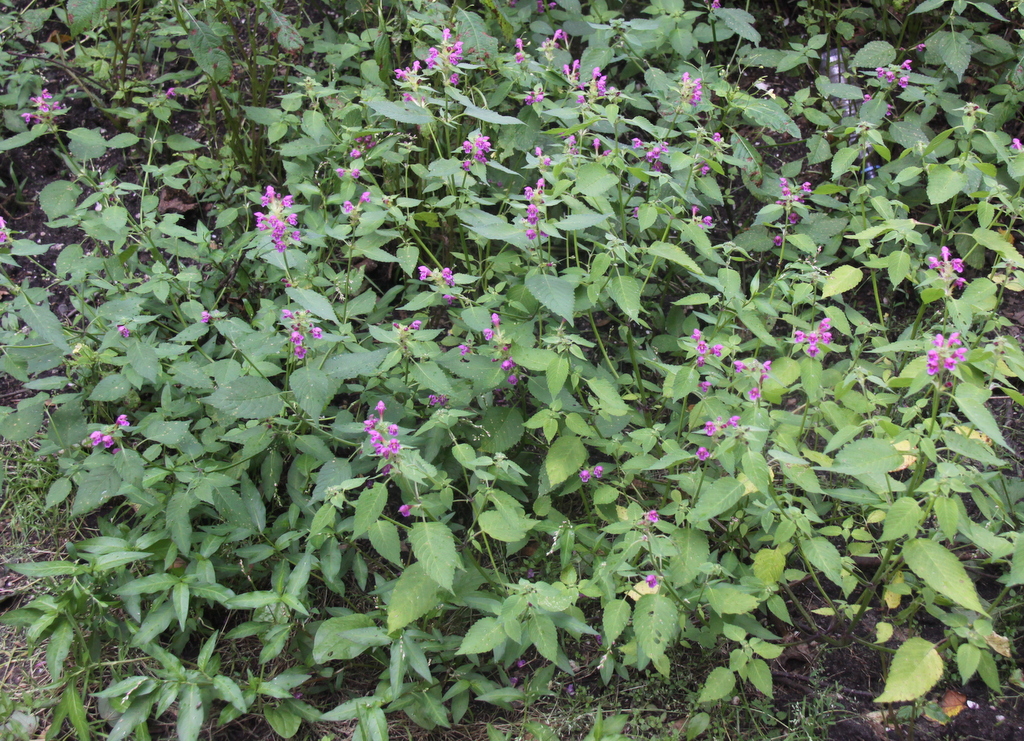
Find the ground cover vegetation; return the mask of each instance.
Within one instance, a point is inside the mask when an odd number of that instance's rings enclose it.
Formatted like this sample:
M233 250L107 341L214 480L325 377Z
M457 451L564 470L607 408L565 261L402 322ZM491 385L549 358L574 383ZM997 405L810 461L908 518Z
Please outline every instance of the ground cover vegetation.
M858 692L879 723L904 734L944 732L969 682L1000 698L1022 684L1014 650L1024 581L1023 494L1015 432L996 416L1023 403L1024 356L1003 307L1024 285L1020 251L1024 69L1021 4L938 0L850 4L819 0L763 8L717 0L317 3L155 0L75 0L60 4L0 2L3 79L0 368L8 377L0 426L7 450L5 505L79 524L83 534L7 564L23 586L2 622L21 631L46 677L47 708L5 701L6 733L53 738L239 737L260 717L281 737L376 739L488 721L487 738L715 738L796 728L830 713L824 679L782 663L810 647L869 655L877 680ZM677 716L642 719L609 702L623 688L675 687ZM796 685L819 699L789 716L770 701ZM543 722L536 708L573 708L573 728ZM43 186L31 176L42 161L55 162Z

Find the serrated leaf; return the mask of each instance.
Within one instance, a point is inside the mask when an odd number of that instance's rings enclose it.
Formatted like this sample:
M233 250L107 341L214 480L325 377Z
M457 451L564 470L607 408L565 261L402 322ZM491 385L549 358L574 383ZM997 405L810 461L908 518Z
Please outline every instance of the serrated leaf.
M943 672L943 661L932 643L922 638L915 637L909 639L898 648L892 661L883 693L873 701L878 702L903 702L915 700L923 696L941 679Z
M304 46L303 38L287 16L268 4L266 7L269 11L269 27L283 50L294 53L299 52Z
M337 316L330 301L321 294L312 290L294 287L289 287L285 291L291 299L307 310L325 320L333 323L337 323Z
M678 587L685 586L697 578L703 565L707 563L710 551L706 535L699 530L692 528L680 528L672 534L671 539L677 550L677 554L671 561L669 567L669 574L674 584Z
M101 0L67 0L66 9L66 17L71 36L77 36L93 27L99 20Z
M506 640L507 636L500 622L495 617L483 617L476 622L466 634L456 654L458 655L477 654L492 650Z
M842 585L842 565L840 553L833 544L823 537L815 537L804 541L802 545L802 551L809 563L835 584Z
M957 76L958 82L962 80L971 58L971 43L965 34L961 32L947 32L943 31L936 34L929 39L929 47L937 53L945 66Z
M648 657L654 659L665 655L678 631L678 612L672 600L660 593L643 595L637 602L633 614L634 631L639 646Z
M48 219L53 220L73 212L76 206L78 197L82 194L82 188L75 183L62 180L58 180L48 183L40 192L38 198L41 207L47 215Z
M801 136L800 131L793 120L784 110L778 102L771 100L759 99L751 97L745 97L739 102L742 115L756 124L777 132L783 132L797 138Z
M716 667L709 675L698 699L698 703L712 702L720 700L725 698L732 693L735 686L735 675L728 668L722 667Z
M752 568L755 576L766 584L776 584L781 578L785 569L786 557L778 548L765 548L758 551L755 555Z
M893 470L902 463L902 456L889 441L875 438L864 438L852 442L846 445L841 449L831 470L835 472L855 476L867 474L882 474Z
M960 192L967 184L967 175L961 171L955 171L946 165L938 164L929 168L928 175L927 195L930 203L935 206L944 203Z
M289 379L290 390L297 404L313 420L318 421L328 401L333 397L334 383L325 371L309 366L302 366L293 372Z
M534 274L526 277L524 282L527 289L541 304L557 315L572 323L574 318L575 300L575 289L573 284L567 280L559 277L543 274Z
M901 537L908 537L916 535L922 519L923 514L920 506L914 498L908 496L898 499L889 509L885 517L883 532L879 540L884 541L894 540Z
M570 435L562 435L555 442L549 450L545 459L545 468L551 486L556 486L578 472L586 461L586 450L584 444L578 437Z
M406 626L436 607L438 588L437 584L429 575L423 562L417 561L407 568L395 583L388 606L387 631L390 634Z
M252 376L243 376L223 386L205 399L207 403L232 416L245 419L264 419L281 413L283 409L280 390L266 379Z
M629 622L631 612L629 604L625 599L615 599L608 602L605 606L602 622L603 638L606 645L612 645L622 633Z
M822 299L841 294L854 288L860 283L863 277L863 272L858 268L848 265L842 265L835 270L826 280L822 292Z
M418 522L412 527L409 537L415 556L425 565L427 573L442 588L451 592L455 572L460 560L455 544L452 532L447 526L439 522Z
M467 105L464 110L465 114L479 120L503 126L514 125L522 125L524 122L517 118L500 114L499 113L472 105Z
M217 83L226 80L231 70L231 60L225 50L220 46L221 40L208 24L202 21L193 20L187 40L188 45L200 69Z
M353 659L372 646L385 645L391 641L377 626L372 618L365 614L355 613L343 616L331 618L323 622L317 630L314 640L313 651L313 659L318 662ZM380 635L372 635L374 630Z
M854 68L869 68L873 69L886 66L895 60L896 56L896 51L892 45L884 41L871 41L859 50L852 60L851 65Z
M607 284L607 289L612 299L629 319L636 321L639 317L641 306L641 284L636 278L626 275L615 275L610 278Z
M359 538L363 536L382 514L387 501L387 488L381 484L376 484L361 492L354 506L355 513L352 538Z
M991 394L988 390L966 383L959 383L954 392L954 396L961 411L980 431L1005 448L1010 449L1002 433L999 425L986 405Z
M379 519L367 529L367 536L376 551L397 566L403 566L401 555L401 543L396 525L388 521Z
M379 101L370 101L366 104L375 112L397 122L418 125L427 124L434 120L432 114L424 108L411 103L397 103L389 101L381 100Z
M702 276L704 273L694 260L684 251L680 248L665 242L654 242L648 248L648 253L673 262L691 272ZM698 296L702 294L694 294Z
M756 45L760 43L761 37L752 25L755 21L754 16L739 8L724 8L718 7L712 11L716 18L720 18L725 24L729 28L742 38Z
M481 423L481 427L487 434L479 447L480 452L493 453L504 452L518 443L522 437L524 430L522 414L517 407L491 407L486 412Z
M729 476L725 476L718 479L710 486L704 485L697 504L686 517L690 523L701 523L726 511L738 503L745 493L744 484L736 478Z
M577 174L575 188L578 192L588 196L599 196L619 183L619 177L609 172L602 164L592 162L581 167Z
M978 597L977 592L964 567L958 558L938 542L927 539L916 539L905 544L902 555L909 568L929 586L963 607L983 614L987 614Z
M758 607L759 601L755 596L729 585L722 584L709 588L706 592L707 599L712 608L721 615L730 614L742 614L750 612Z
M27 299L25 293L19 293L14 302L14 307L22 321L34 330L43 341L48 342L64 354L69 354L71 349L65 338L63 326L47 305L37 305Z

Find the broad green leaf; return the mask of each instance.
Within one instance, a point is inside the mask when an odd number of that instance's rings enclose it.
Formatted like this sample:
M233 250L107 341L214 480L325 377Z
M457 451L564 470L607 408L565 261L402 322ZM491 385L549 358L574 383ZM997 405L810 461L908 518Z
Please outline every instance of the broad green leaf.
M295 735L301 725L302 717L283 706L279 706L263 705L263 713L268 723L276 734L284 739L290 739Z
M586 196L598 196L620 183L618 176L609 172L604 166L598 163L592 162L580 168L576 178L575 189Z
M943 65L956 75L958 82L962 80L971 58L971 43L966 34L959 32L951 32L943 31L936 34L929 39L929 48L937 52L942 61Z
M291 53L298 53L304 45L302 36L292 23L287 15L279 11L269 4L265 8L269 11L269 27L281 48Z
M954 396L961 411L974 425L980 431L1005 448L1010 449L1002 434L1000 426L986 405L986 403L991 395L990 391L968 383L961 383L956 386Z
M451 592L455 571L461 561L455 546L454 537L448 526L439 522L417 522L412 528L409 537L415 555L425 566L427 572L441 588Z
M703 276L703 272L696 262L684 251L680 248L665 242L658 241L651 244L648 248L648 253L673 262L691 272Z
M83 160L96 159L103 156L107 150L107 143L98 130L78 127L67 132L69 140L69 149L75 157Z
M767 663L763 659L755 658L748 661L746 666L747 676L750 682L760 691L770 699L773 698L773 683L771 671Z
M629 319L636 321L639 317L641 306L641 283L635 278L628 275L615 275L610 278L607 284L608 293L621 310Z
M679 587L684 586L696 579L700 572L701 567L708 561L710 551L707 536L702 532L694 528L679 528L672 534L671 539L678 552L670 561L668 573L674 584Z
M571 214L559 220L553 225L560 231L577 231L601 224L609 218L607 215L590 212L578 213Z
M496 618L487 616L480 619L471 627L464 637L456 655L477 654L492 650L505 641L507 637L503 627Z
M183 686L178 698L177 740L182 741L197 741L205 715L202 695L199 686L193 683L188 683Z
M575 288L568 280L554 276L543 274L533 274L526 277L525 284L528 291L543 305L555 314L571 323L574 317L575 299Z
M851 63L852 68L873 68L884 67L894 61L896 57L896 51L892 45L884 41L871 41L863 46L854 57Z
M755 20L754 16L739 8L723 7L717 7L712 12L716 18L721 19L725 24L729 28L742 38L756 45L760 43L761 35L752 27Z
M1016 586L1024 583L1024 537L1018 534L1015 542L1010 571L1006 586Z
M386 645L391 641L370 616L358 613L331 618L323 622L317 630L314 640L313 651L313 659L318 662L354 659L370 647Z
M660 593L644 594L636 603L633 619L635 635L639 646L647 656L653 659L665 655L677 634L678 628L678 612L672 600Z
M920 505L914 498L907 496L899 499L889 508L885 518L883 532L879 540L883 541L894 540L901 537L911 537L917 534L923 515Z
M289 383L292 394L299 406L314 422L319 421L321 415L328 402L334 395L335 385L325 371L309 366L302 366L293 372L289 379Z
M630 409L622 399L617 388L611 382L604 378L587 379L587 384L600 400L602 409L609 414L613 416L623 416L629 414Z
M835 546L824 537L815 537L802 542L802 551L809 563L835 584L842 586L842 566L841 557Z
M77 36L90 29L96 24L99 18L102 0L67 0L66 11L67 22L72 36Z
M355 514L352 538L360 538L366 533L372 524L376 522L382 513L387 501L387 488L382 484L378 483L362 491L354 506Z
M687 519L692 523L704 522L726 511L738 503L745 493L744 484L736 478L729 476L723 476L709 486L705 483L696 506L688 514Z
M112 466L102 466L81 474L77 482L77 490L72 510L72 516L77 517L82 516L91 512L105 503L116 494L120 486L121 479Z
M927 195L930 203L935 206L944 203L960 192L967 184L967 175L961 171L954 171L948 165L938 164L929 168L928 175Z
M879 697L875 698L874 702L903 702L915 700L925 695L943 676L943 661L932 643L922 638L915 637L909 639L900 646L893 658L883 692Z
M855 476L866 474L882 474L895 469L903 463L903 456L889 441L873 438L862 438L846 445L841 449L831 470L837 473L842 473Z
M848 146L838 150L832 159L831 168L833 179L837 179L850 170L860 155L860 148Z
M305 309L324 320L334 323L338 321L332 303L320 293L309 289L290 287L285 290L290 298Z
M863 275L861 270L851 265L842 265L835 270L826 280L822 292L822 299L841 294L854 288L861 282Z
M722 667L716 667L709 675L698 699L698 703L712 702L724 699L731 694L735 686L735 675L728 668Z
M221 39L207 23L193 19L187 38L187 42L200 69L214 81L221 82L227 79L232 65L231 60L227 53L221 46Z
M608 602L604 609L602 625L603 633L603 639L606 645L611 646L618 638L629 623L630 615L630 607L628 601L623 599L615 599Z
M578 437L570 435L562 435L555 442L549 450L545 459L545 468L551 485L556 486L578 472L586 461L586 450L584 444Z
M212 406L232 416L247 419L262 419L280 414L284 408L279 389L265 379L253 376L242 376L221 387L205 399Z
M929 586L963 607L983 614L987 614L978 597L976 590L963 565L958 558L938 542L927 539L917 539L905 543L902 554L905 561L912 571Z
M89 395L88 399L91 401L100 401L107 402L120 400L126 396L132 389L131 385L127 379L121 374L114 373L101 379Z
M397 526L389 521L379 519L368 527L367 533L369 540L377 552L399 567L404 565L401 556L401 544Z
M763 548L755 554L752 568L755 576L767 584L776 584L781 578L785 569L786 557L778 548Z
M490 110L471 105L467 105L464 110L465 114L479 120L503 126L512 125L522 125L524 122L517 118L500 114Z
M14 306L20 318L39 335L42 340L52 345L64 354L69 354L71 349L66 340L63 327L59 321L46 305L37 305L27 299L24 293L20 293L14 300Z
M977 647L964 641L958 648L956 657L957 659L958 670L961 676L961 680L965 685L977 670L981 657L981 650Z
M784 110L779 103L773 100L760 99L746 96L742 96L737 102L744 117L750 120L757 125L766 127L774 131L787 133L795 137L801 137L800 130L792 119Z
M433 116L428 110L412 103L396 103L388 101L370 101L366 104L375 112L385 117L401 123L420 125L427 124L433 120Z
M552 662L558 662L558 645L556 628L551 618L541 612L535 612L530 619L528 630L530 638L540 655Z
M429 575L423 561L417 561L407 568L395 583L388 606L387 629L389 635L402 628L434 609L437 603L438 585Z
M750 612L758 607L759 601L755 596L729 585L721 584L708 589L706 593L709 603L713 609L721 615L730 614L742 614Z
M40 562L10 563L6 564L11 570L29 577L37 578L63 576L77 573L83 568L71 562L61 561L42 561Z

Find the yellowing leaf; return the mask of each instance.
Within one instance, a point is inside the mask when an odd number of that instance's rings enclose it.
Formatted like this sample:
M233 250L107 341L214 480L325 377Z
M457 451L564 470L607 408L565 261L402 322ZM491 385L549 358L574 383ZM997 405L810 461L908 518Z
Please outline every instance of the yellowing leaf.
M912 466L917 462L917 455L912 455L913 449L909 440L903 440L894 444L895 449L903 454L903 459L900 465L890 470L892 472L904 470Z
M660 584L652 588L647 582L646 579L644 579L635 584L627 593L627 597L637 602L642 596L650 594L657 594L660 590Z
M1007 638L996 633L992 632L984 637L987 644L996 652L1005 657L1011 657L1011 649L1009 641Z
M990 447L992 446L992 440L988 436L973 428L965 425L954 427L954 431L961 435L970 439L976 440Z
M948 689L939 704L940 707L949 718L952 718L959 714L966 706L967 696L954 690Z
M876 636L875 643L883 644L889 641L893 634L893 625L886 622L878 622L876 625Z
M879 703L912 701L921 697L926 693L941 679L944 667L943 660L936 650L935 645L922 638L915 637L909 639L899 647L892 661L883 693L874 700Z
M899 607L901 600L901 595L897 593L893 592L886 588L884 592L883 598L889 609L894 610ZM902 584L904 581L904 576L902 572L900 572L891 581L892 584Z

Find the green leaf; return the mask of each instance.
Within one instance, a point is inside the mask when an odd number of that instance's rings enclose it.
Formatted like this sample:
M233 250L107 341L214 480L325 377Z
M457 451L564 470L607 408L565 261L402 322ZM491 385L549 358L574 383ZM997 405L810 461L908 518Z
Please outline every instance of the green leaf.
M712 10L714 17L721 19L725 24L729 28L742 38L756 45L760 43L761 37L752 25L755 21L754 16L739 8L719 8Z
M391 634L421 617L436 607L438 588L437 583L428 575L424 561L417 561L407 568L395 583L388 606L387 631Z
M1024 583L1024 537L1018 536L1015 542L1010 571L1006 584L1006 586L1016 586Z
M321 294L309 289L290 287L285 290L291 299L313 314L332 323L337 323L338 319L331 302Z
M929 48L937 52L942 61L943 65L956 75L958 82L962 81L963 75L967 68L971 57L971 43L965 34L961 32L948 32L944 31L934 34L929 40Z
M676 636L679 627L678 612L672 600L660 593L643 595L637 602L634 611L634 630L639 647L649 657L653 659L664 656Z
M981 657L981 651L978 647L966 642L960 645L956 654L958 669L961 675L962 682L966 684L977 670Z
M833 179L837 179L850 170L860 154L860 149L856 147L851 147L847 146L838 150L832 159L831 168Z
M673 262L691 272L700 275L705 274L697 264L687 253L677 246L664 242L659 241L651 244L648 248L648 253Z
M77 36L90 29L98 22L102 0L68 0L66 7L66 16L71 36Z
M874 702L902 702L915 700L925 695L943 676L943 661L932 643L922 638L915 637L909 639L900 646L893 658L883 692L879 697L875 698Z
M362 491L354 506L355 514L352 538L360 538L366 533L372 524L376 522L382 513L387 501L387 489L383 484L378 483Z
M841 449L831 470L837 473L842 473L854 476L869 474L883 474L900 466L903 461L903 456L889 441L873 438L862 438L846 445Z
M535 612L531 617L528 628L530 639L542 657L554 663L558 661L558 645L556 628L551 618L541 612Z
M576 177L575 188L578 192L591 197L599 196L619 183L619 177L609 172L602 164L592 162L581 167Z
M960 192L967 184L967 175L961 171L955 171L946 165L938 164L930 167L928 171L928 177L927 194L929 201L932 205L938 205L944 203Z
M578 472L582 467L586 459L586 448L578 437L570 435L562 435L555 442L549 450L545 459L545 467L551 486L556 486Z
M245 419L262 419L280 414L284 408L279 389L265 379L253 376L243 376L221 387L204 400L221 411L232 416Z
M382 101L370 101L366 104L375 112L385 117L398 122L417 125L429 124L434 119L429 111L417 105L410 103L398 103L380 100Z
M769 699L773 698L773 683L771 671L767 663L763 659L755 658L748 661L746 668L747 676L750 682L761 692L766 695Z
M32 130L21 132L11 137L6 138L0 141L0 152L6 151L24 146L30 143L36 139L48 133L45 126L38 129L34 127Z
M401 556L401 545L397 527L394 523L379 519L368 528L367 533L369 540L378 553L399 567L404 565Z
M277 707L264 705L263 712L265 718L275 733L282 738L289 739L293 737L298 730L301 724L302 718L285 707Z
M204 705L200 688L196 684L188 683L183 686L178 698L177 740L182 741L197 741L202 725L204 716Z
M780 580L785 570L786 557L778 548L763 548L755 554L752 567L755 576L766 584L775 584Z
M8 563L8 568L23 575L35 578L63 576L77 573L83 568L71 562L61 561L44 561L40 562Z
M759 99L743 95L737 102L744 117L756 124L774 131L787 133L796 138L801 136L800 130L792 119L784 110L779 103L773 100Z
M991 395L991 391L966 383L961 383L956 386L954 396L961 411L977 429L1008 450L1011 449L1002 434L1000 426L986 405L986 403Z
M695 580L700 573L701 568L708 560L710 551L706 535L699 530L692 528L679 528L672 534L671 539L677 550L677 554L670 562L668 573L674 584L678 587L684 586Z
M121 480L112 466L103 466L91 470L81 475L77 483L77 490L72 510L72 516L79 517L91 512L105 503L116 494L120 486Z
M842 585L842 566L841 557L835 546L824 537L815 537L802 542L802 551L808 562L835 584Z
M886 66L895 60L896 56L896 51L892 45L884 41L871 41L863 46L854 57L851 63L851 67L856 68L869 68L873 69Z
M919 504L914 498L908 496L898 499L889 509L885 518L883 531L880 540L885 541L894 540L901 537L911 537L916 535L922 520L923 513Z
M628 275L617 275L611 277L606 285L609 295L628 318L634 321L638 320L641 307L641 283L635 278Z
M342 353L331 358L325 363L324 368L332 377L342 381L373 374L381 365L389 353L386 348L367 352Z
M38 334L43 341L48 342L64 354L69 354L71 349L65 338L64 329L60 322L46 305L37 305L27 299L24 293L19 293L14 302L14 307L21 319Z
M742 614L750 612L758 607L759 601L755 596L729 585L717 585L707 590L706 594L710 605L719 615L732 614Z
M96 401L109 402L119 400L123 398L130 392L132 387L128 381L123 375L115 373L104 377L94 388L87 398L91 401Z
M293 372L289 380L290 388L295 399L301 409L307 413L312 420L318 421L327 403L334 395L335 385L325 371L309 366L303 366Z
M129 365L133 369L145 380L156 383L160 372L160 361L152 346L140 341L130 343L126 353Z
M412 528L409 537L415 556L425 565L427 572L441 588L451 592L455 571L461 561L456 548L452 531L445 524L438 522L417 522Z
M69 149L75 157L83 160L96 159L103 156L107 150L107 142L97 130L78 127L67 132L69 140Z
M630 409L623 400L616 386L604 378L593 378L586 381L591 390L596 394L601 403L602 410L610 415L620 417L629 414Z
M517 118L499 114L493 111L472 105L465 105L465 114L479 120L503 126L510 125L522 125L524 122Z
M608 602L605 606L602 625L603 631L603 639L606 645L611 646L618 638L629 623L631 611L628 601L622 599L615 599Z
M712 702L720 700L725 698L732 693L735 686L735 675L728 668L722 667L716 667L709 675L698 699L698 703Z
M222 82L226 80L231 70L231 60L225 50L220 46L221 40L208 24L194 19L188 35L187 43L200 69L213 80L217 82Z
M289 52L294 53L301 51L304 45L303 38L287 16L269 4L265 6L269 12L268 25L281 48Z
M697 504L686 517L690 523L702 523L726 511L738 503L745 493L744 484L734 477L724 476L715 481L711 486L704 485Z
M575 299L574 285L566 279L544 274L534 274L526 277L525 284L528 291L543 305L555 314L572 323L574 317Z
M822 293L822 299L841 294L854 288L860 283L863 277L862 271L858 268L848 265L842 265L835 270L826 280Z
M352 660L371 647L387 645L392 641L376 624L370 616L358 613L328 619L323 622L317 630L314 640L313 651L313 659L318 662L341 660Z
M554 224L555 228L561 231L576 231L588 228L603 223L609 218L607 215L590 212L571 214L563 218Z
M491 453L504 452L518 443L522 437L524 430L522 414L517 407L495 407L488 408L480 424L481 428L488 434L479 446L480 452Z
M500 622L495 617L485 617L478 620L467 632L456 655L477 654L492 650L504 642L507 636Z
M968 576L964 567L958 558L938 542L927 539L916 539L906 543L903 549L902 556L911 570L929 586L963 607L983 614L987 614L980 601L973 583Z

